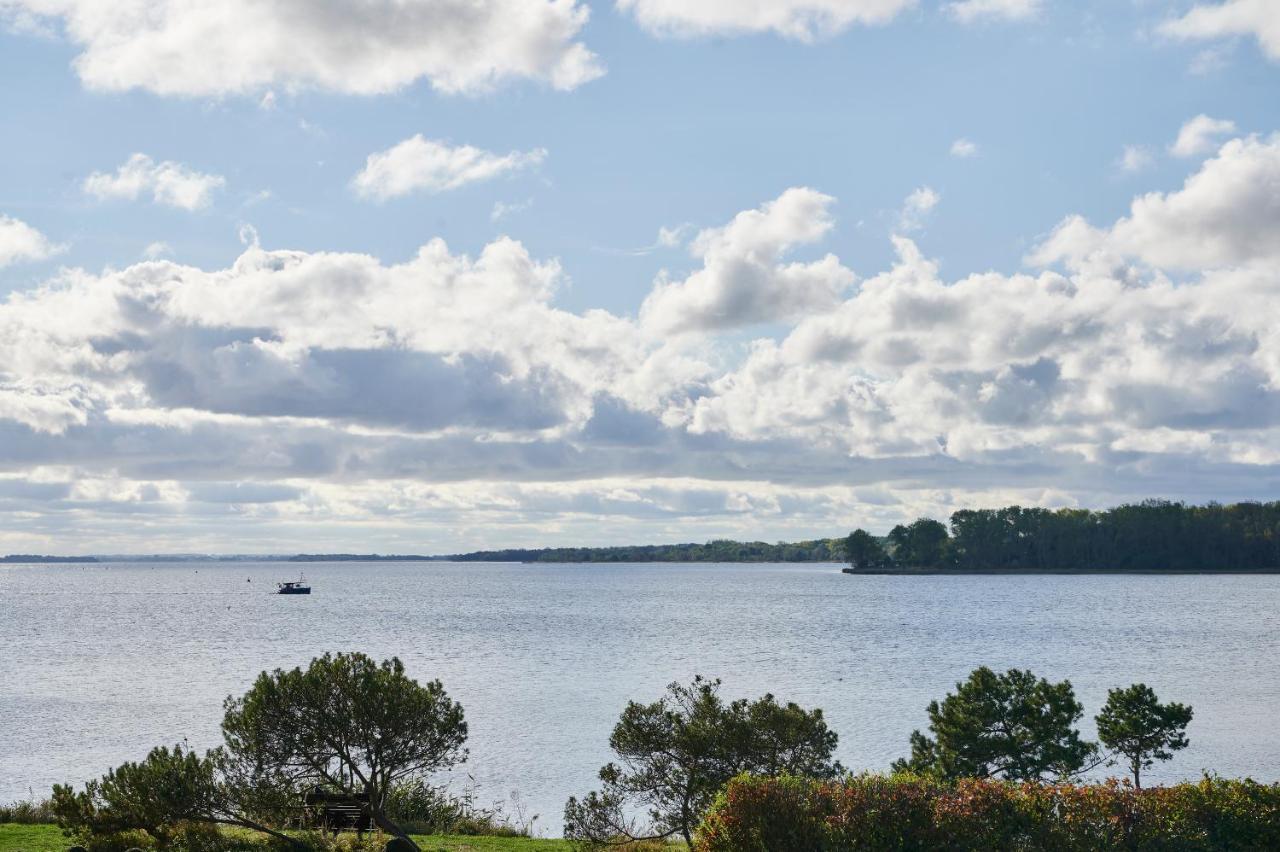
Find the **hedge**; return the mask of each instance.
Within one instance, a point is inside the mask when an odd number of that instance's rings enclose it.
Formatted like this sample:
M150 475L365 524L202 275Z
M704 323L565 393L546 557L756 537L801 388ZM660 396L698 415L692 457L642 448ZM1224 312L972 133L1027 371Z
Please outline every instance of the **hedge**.
M945 850L952 852L987 852L991 850L1052 850L1056 852L1094 852L1120 850L1172 852L1280 850L1280 784L1267 786L1248 780L1230 780L1207 776L1199 782L1136 790L1127 781L1085 785L1014 783L973 779L950 784L913 776L864 775L830 782L791 777L771 778L739 776L722 792L700 827L695 844L697 852L898 852Z

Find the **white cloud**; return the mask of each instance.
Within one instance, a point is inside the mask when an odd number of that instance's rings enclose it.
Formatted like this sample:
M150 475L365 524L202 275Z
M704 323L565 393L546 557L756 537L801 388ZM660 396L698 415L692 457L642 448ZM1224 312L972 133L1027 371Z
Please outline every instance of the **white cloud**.
M1170 150L1176 156L1185 158L1197 156L1213 150L1218 137L1236 132L1236 126L1233 121L1213 118L1201 113L1184 124Z
M1207 3L1197 4L1181 17L1167 21L1159 28L1163 34L1180 39L1209 39L1245 35L1255 36L1264 52L1272 59L1280 62L1280 17L1274 0L1228 0L1218 4Z
M793 188L758 209L739 213L727 226L700 231L691 245L692 253L703 261L703 267L683 280L659 279L639 312L643 325L658 334L721 330L763 322L786 320L834 304L840 291L854 280L852 275L832 254L812 263L785 263L784 258L795 247L820 241L834 225L829 209L836 199L808 188Z
M660 226L656 240L655 247L670 248L676 248L682 245L694 227L689 223L683 223L673 227Z
M947 8L950 14L962 23L972 23L979 20L997 19L1002 20L1026 20L1039 14L1042 9L1042 0L962 0L948 4Z
M143 258L149 260L157 260L161 258L172 254L172 248L168 243L161 241L154 241L146 246L142 253Z
M924 225L924 221L941 200L941 195L930 187L924 185L910 193L905 200L898 221L898 227L901 231L908 232L920 230Z
M951 155L958 158L971 158L977 156L978 152L978 146L973 142L965 138L958 138L953 143L950 149Z
M95 274L72 270L0 302L0 517L22 518L22 535L68 544L122 536L119 517L164 512L175 540L244 548L244 542L324 541L337 551L376 540L413 541L405 550L441 550L554 537L563 542L729 535L780 538L845 529L853 516L880 530L910 516L981 504L1098 505L1155 494L1192 499L1270 496L1280 468L1280 249L1276 245L1280 139L1232 139L1179 189L1137 197L1127 217L1106 228L1070 216L1042 247L1045 261L1067 260L1066 269L947 276L909 240L896 238L897 263L857 283L837 260L791 263L786 255L830 234L832 198L799 188L694 238L691 248L703 267L680 282L659 279L637 318L555 307L562 270L503 238L469 258L434 240L399 264L353 253L263 250L254 240L230 268L207 270L161 261ZM743 344L743 325L788 322L777 336ZM1162 272L1166 265L1186 272L1174 282Z
M0 213L0 269L18 262L43 260L62 251L62 247L51 243L45 235L21 220Z
M226 182L221 176L195 171L182 164L170 161L156 163L146 154L136 153L113 174L100 172L92 173L83 183L83 191L101 200L110 199L135 200L148 193L155 203L192 211L206 207L211 203L214 192L224 187Z
M617 8L632 14L644 29L659 35L685 37L712 35L736 35L771 31L786 37L807 41L841 32L856 24L872 25L886 23L915 4L915 0L699 0L695 3L684 0L617 0Z
M1280 134L1265 140L1254 137L1230 140L1195 174L1189 177L1181 190L1169 193L1152 192L1134 199L1130 214L1105 231L1092 227L1078 217L1068 218L1032 256L1034 263L1050 263L1062 260L1078 266L1093 259L1111 264L1113 258L1133 258L1155 267L1183 270L1208 269L1280 260L1280 189Z
M353 189L362 197L383 200L401 196L417 191L439 193L455 189L470 183L485 181L539 165L548 156L544 148L498 155L469 145L455 146L425 138L420 133L386 150L369 155L365 166L352 180Z
M1137 145L1126 145L1117 161L1117 166L1126 173L1135 173L1151 168L1155 163L1154 155L1145 146Z
M3 0L0 13L18 19L35 17L60 21L67 38L82 50L73 63L82 81L91 88L112 91L145 89L161 95L200 96L255 94L273 89L318 89L365 95L391 93L422 79L446 93L480 93L514 80L536 80L560 89L572 89L604 73L596 56L577 37L590 15L586 4L573 0L339 0L319 4L305 0L224 0L194 3L187 0Z
M759 341L743 364L717 380L684 410L686 427L698 434L728 434L744 442L796 437L809 446L832 446L862 458L946 457L974 461L988 456L1049 462L1057 453L1104 465L1137 447L1148 453L1168 446L1174 456L1192 446L1203 460L1280 459L1274 430L1280 421L1280 338L1269 319L1278 303L1274 265L1222 273L1180 287L1158 278L1138 283L1089 272L1070 278L1048 272L1036 276L987 273L947 282L909 241L898 239L899 262L892 270L862 282L856 295L835 310L804 319L782 342Z
M490 218L491 222L498 222L514 214L527 210L533 206L533 199L529 198L518 202L510 202L496 201L491 211Z

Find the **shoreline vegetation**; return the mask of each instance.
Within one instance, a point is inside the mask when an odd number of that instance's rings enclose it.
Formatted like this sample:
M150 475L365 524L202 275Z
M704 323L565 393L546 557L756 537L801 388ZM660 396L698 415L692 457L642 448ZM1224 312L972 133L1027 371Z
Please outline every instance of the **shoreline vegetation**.
M1111 689L1095 720L1098 742L1086 740L1078 727L1085 712L1069 681L1051 682L1027 670L978 668L927 709L928 729L911 733L907 755L884 769L853 771L834 759L839 740L821 710L774 697L725 699L716 680L695 676L690 684L672 683L655 702L628 701L607 741L614 758L598 771L596 789L564 803L564 840L541 840L514 793L515 813L476 805L474 793L454 794L430 779L467 761L468 727L463 710L437 680L418 682L396 657L381 662L355 652L322 655L305 667L262 672L243 695L224 702L223 744L201 754L184 744L159 747L80 786L55 784L50 799L0 806L0 852L58 852L73 843L71 852L422 852L430 850L592 850L730 852L895 852L930 849L976 852L998 849L1158 852L1280 849L1280 785L1206 774L1199 781L1143 787L1143 773L1188 746L1192 707L1161 699L1143 683ZM1087 782L1088 773L1115 766L1123 777Z
M75 564L119 561L142 562L239 562L254 561L300 563L453 562L545 564L700 563L743 564L774 563L802 564L846 563L845 573L879 575L992 574L1280 574L1280 502L1193 505L1162 500L1148 500L1104 510L1009 507L956 511L946 524L926 516L879 537L860 528L846 537L771 543L722 539L701 543L588 547L509 548L442 555L377 554L207 555L202 554L65 556L20 554L0 556L0 564Z

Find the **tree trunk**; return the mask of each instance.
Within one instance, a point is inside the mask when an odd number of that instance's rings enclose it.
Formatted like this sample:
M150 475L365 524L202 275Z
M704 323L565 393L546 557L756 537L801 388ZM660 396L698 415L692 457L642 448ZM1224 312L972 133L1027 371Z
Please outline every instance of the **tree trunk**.
M402 839L409 844L416 850L420 849L402 828L388 818L383 808L379 807L374 807L371 805L370 810L373 821L383 831L394 836Z
M1133 770L1135 784L1135 788L1139 790L1141 789L1140 773L1141 768L1141 764L1139 760L1135 760L1132 766Z

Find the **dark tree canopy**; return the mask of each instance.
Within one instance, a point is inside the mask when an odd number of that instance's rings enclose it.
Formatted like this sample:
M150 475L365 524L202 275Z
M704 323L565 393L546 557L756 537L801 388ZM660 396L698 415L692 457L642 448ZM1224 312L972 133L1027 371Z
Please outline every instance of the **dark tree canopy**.
M1001 778L1018 781L1070 778L1088 767L1096 752L1096 745L1083 741L1074 726L1084 713L1069 681L1054 684L1036 677L1029 671L1012 669L1002 675L981 666L941 702L931 702L928 708L931 738L916 730L911 737L911 758L894 763L894 771L909 771L946 779L973 778Z
M770 775L785 774L831 777L840 771L832 759L838 736L827 728L821 710L807 711L792 703L780 704L769 694L755 701L739 700L727 704L719 695L719 682L696 678L691 685L670 684L666 696L650 704L628 703L609 740L622 765L610 763L599 771L603 789L580 800L571 797L565 808L565 837L590 844L681 835L690 844L694 830L722 786L743 770ZM645 809L650 824L642 826L626 815L630 808Z
M856 570L874 570L883 568L889 565L891 561L889 556L879 539L862 529L857 529L843 540L843 549L845 560Z
M1150 500L1102 511L1068 508L1054 510L1013 506L996 509L960 510L950 516L950 531L939 522L925 518L894 528L889 535L889 565L910 569L948 569L991 572L1010 571L1280 571L1280 502L1193 506L1161 500ZM854 561L849 548L852 536L845 538L846 560Z
M927 518L921 518L907 526L899 525L890 530L889 540L893 549L893 560L902 566L916 568L940 568L948 564L950 543L946 526L935 520Z
M395 658L378 664L362 653L327 655L314 659L308 667L262 673L244 697L227 699L223 730L229 752L244 763L271 768L299 786L317 785L343 792L367 794L374 821L387 832L408 840L404 831L386 816L386 799L397 782L426 775L465 760L466 725L461 707L449 698L438 680L422 685L406 676L402 662Z
M1174 752L1190 744L1184 733L1192 718L1193 712L1189 706L1176 703L1161 704L1153 690L1140 682L1125 689L1109 689L1108 699L1101 712L1095 717L1099 738L1104 745L1124 758L1132 774L1135 786L1141 788L1141 771L1152 766L1156 760L1169 760Z

